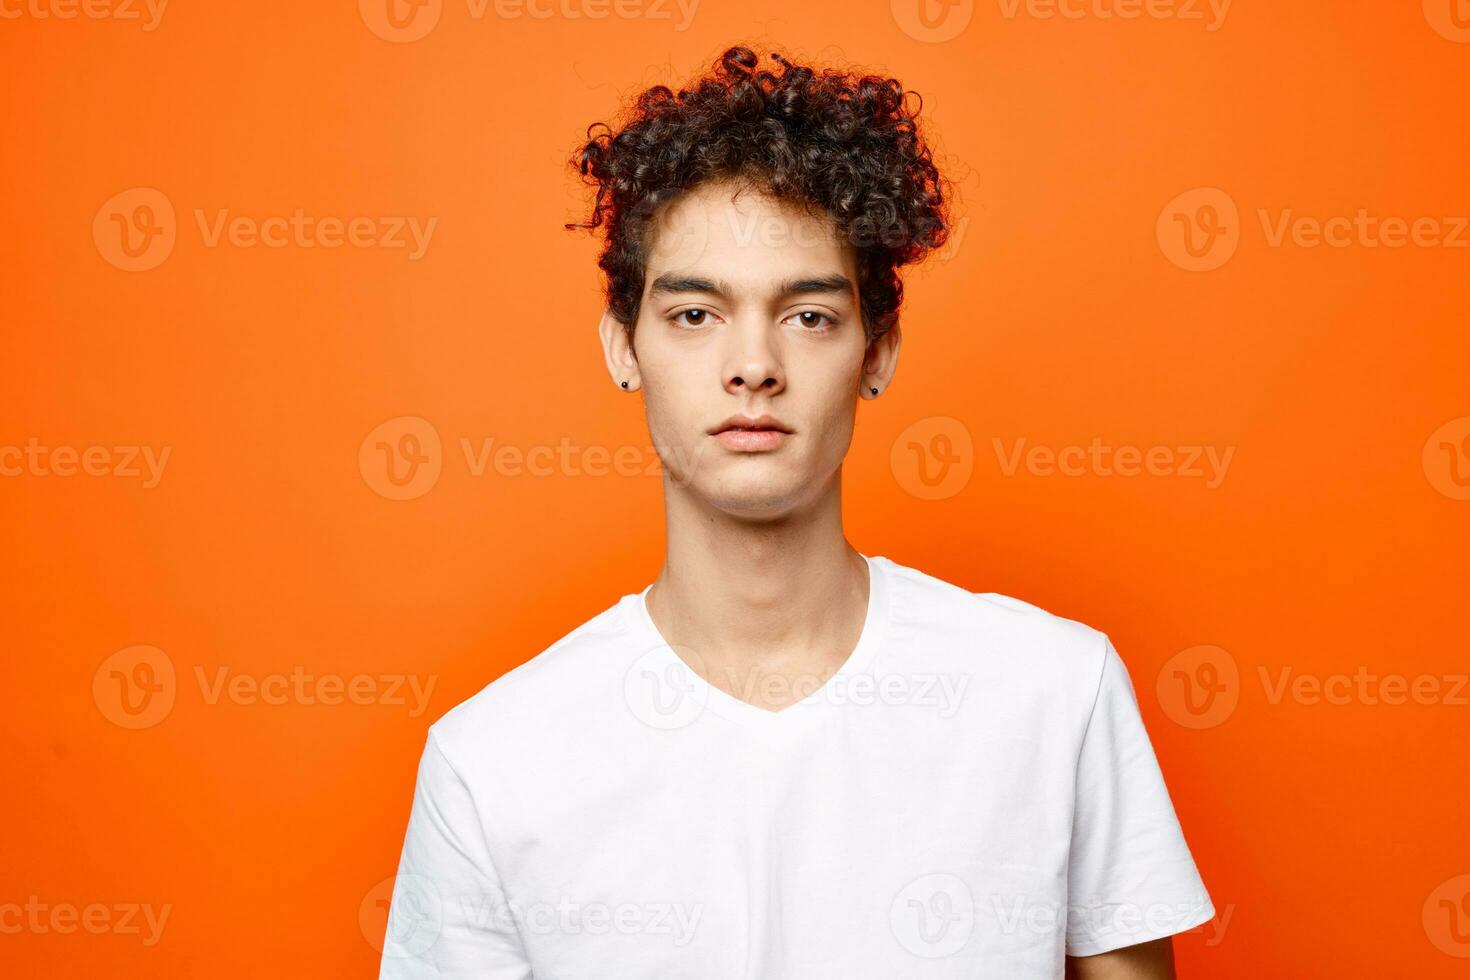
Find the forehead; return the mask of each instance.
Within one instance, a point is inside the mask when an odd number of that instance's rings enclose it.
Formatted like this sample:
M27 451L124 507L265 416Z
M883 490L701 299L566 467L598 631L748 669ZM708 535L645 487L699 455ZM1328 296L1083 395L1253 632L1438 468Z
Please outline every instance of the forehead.
M852 244L844 240L834 220L824 212L777 199L754 185L726 181L701 185L657 209L649 227L649 249L645 262L645 283L666 272L713 275L742 288L758 289L764 284L796 275L844 274L855 281L856 255Z

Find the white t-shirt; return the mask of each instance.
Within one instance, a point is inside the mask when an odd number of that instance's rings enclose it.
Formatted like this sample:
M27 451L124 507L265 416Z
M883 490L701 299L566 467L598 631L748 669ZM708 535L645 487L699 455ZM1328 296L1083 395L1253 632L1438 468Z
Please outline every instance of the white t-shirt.
M883 557L869 557L870 599L860 639L848 660L818 690L777 713L756 707L705 682L659 635L640 593L630 594L449 712L429 729L390 912L381 973L383 978L797 980L991 977L1060 978L1064 955L1089 955L1183 931L1212 919L1215 912L1182 834L1142 720L1127 670L1105 634L1006 595L974 593Z

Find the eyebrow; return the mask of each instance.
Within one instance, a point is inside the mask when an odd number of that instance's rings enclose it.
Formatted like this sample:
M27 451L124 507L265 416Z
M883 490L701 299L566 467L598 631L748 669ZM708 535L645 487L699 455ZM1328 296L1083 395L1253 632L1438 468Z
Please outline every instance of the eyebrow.
M734 291L727 282L710 280L702 277L665 273L655 278L650 286L649 293L650 297L662 294L692 293L704 293L728 300ZM839 293L851 295L853 288L852 281L843 275L834 273L824 276L784 280L776 285L776 298L781 299L795 295L817 293L834 294Z

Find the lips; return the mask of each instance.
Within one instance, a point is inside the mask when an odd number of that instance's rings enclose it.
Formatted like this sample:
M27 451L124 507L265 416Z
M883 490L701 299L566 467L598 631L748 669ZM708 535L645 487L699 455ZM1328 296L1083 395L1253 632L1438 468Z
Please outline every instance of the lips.
M737 415L727 419L711 430L710 435L727 450L736 453L762 453L779 449L790 434L789 428L770 415L754 416Z
M790 434L791 430L777 419L768 415L763 415L758 417L744 416L731 416L710 431L710 435L717 435L724 432L733 431L766 432L776 432Z

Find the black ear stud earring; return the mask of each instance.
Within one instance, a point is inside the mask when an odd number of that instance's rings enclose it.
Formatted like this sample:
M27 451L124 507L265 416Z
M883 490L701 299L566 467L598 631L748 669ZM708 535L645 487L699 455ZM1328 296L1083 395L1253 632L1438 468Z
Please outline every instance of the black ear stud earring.
M878 394L878 389L875 387L870 387L870 392L874 395Z
M621 386L624 390L628 388L628 381L625 380L621 382Z

